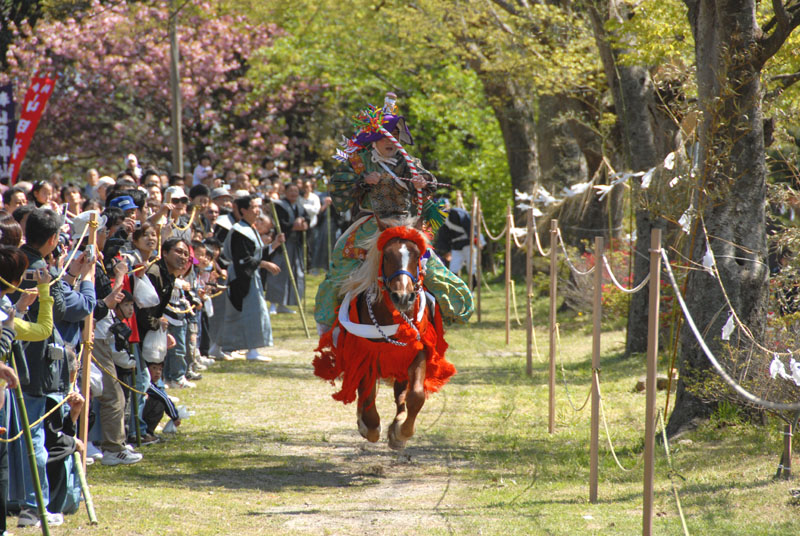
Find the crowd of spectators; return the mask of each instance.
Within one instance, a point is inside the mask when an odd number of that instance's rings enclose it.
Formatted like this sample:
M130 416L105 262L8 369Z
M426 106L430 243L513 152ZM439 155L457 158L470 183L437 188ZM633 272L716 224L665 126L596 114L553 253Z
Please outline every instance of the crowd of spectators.
M140 165L135 155L128 155L123 170L112 177L91 169L79 180L67 180L55 173L48 179L2 186L0 217L0 351L9 365L0 364L0 380L21 387L31 431L39 478L50 525L63 523L63 514L76 511L80 498L72 464L74 452L86 453L88 464L131 465L143 459L136 446L159 442L193 413L179 403L178 390L195 388L204 371L218 360L245 359L266 362L272 340L269 313L293 313L298 301L289 284L286 257L294 273L302 301L306 271L327 269L329 251L350 215L335 214L328 196L316 190L322 175L305 169L291 176L266 157L253 175L216 167L210 157L203 157L191 174L172 175ZM0 442L0 535L5 533L7 512L19 511L18 526L39 525L36 496L24 441ZM87 445L77 438L76 429L85 399L81 389L85 355L91 355L89 433ZM6 427L6 440L20 430L20 410L8 388L0 398L0 426ZM258 337L236 342L225 334L246 332L251 319L243 307L258 310ZM93 319L92 344L84 330L89 316ZM89 244L91 231L96 231L96 244ZM277 252L284 243L288 256ZM278 221L273 221L273 204Z

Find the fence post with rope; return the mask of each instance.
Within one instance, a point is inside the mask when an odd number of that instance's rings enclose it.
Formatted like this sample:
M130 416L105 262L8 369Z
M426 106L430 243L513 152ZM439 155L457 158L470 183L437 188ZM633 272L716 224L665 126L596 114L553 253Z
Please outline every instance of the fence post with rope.
M467 269L468 287L471 292L474 290L473 281L473 272L475 268L473 257L475 253L475 226L477 222L478 212L477 196L473 193L472 213L471 215L469 235L469 256L467 264Z
M94 333L93 335L94 320L93 315L89 314L84 320L82 336L81 361L82 373L81 390L85 400L80 416L79 439L88 446L89 416L89 411L91 399L90 387L91 365L91 355L93 347ZM88 248L92 250L96 250L96 240L98 223L96 213L90 214L89 226L90 232L89 237ZM86 467L86 448L82 457L82 467L85 473ZM96 270L97 255L95 252L95 265L94 270Z
M599 450L599 406L600 402L598 380L598 374L600 367L600 346L602 311L602 281L603 269L602 265L598 266L604 254L604 238L598 235L595 239L595 262L593 308L592 374L591 397L590 454L590 502L596 505L598 497L598 472Z
M505 269L505 325L506 335L505 339L506 345L510 345L510 320L511 294L511 243L512 239L511 206L507 204L506 217Z
M556 317L557 283L557 261L558 221L552 218L550 233L550 287L549 330L550 334L549 341L549 396L548 419L548 430L550 434L554 433L555 413L555 373L556 345Z
M531 305L533 286L532 282L533 262L533 209L531 208L526 211L527 215L526 258L526 362L526 373L528 377L532 377L533 373L533 332L532 303Z
M478 247L477 252L477 268L476 272L477 276L476 284L477 288L476 304L477 312L477 320L479 324L482 320L481 302L482 294L481 290L482 278L482 254L481 247ZM476 195L475 199L476 209L476 218L482 218L482 211L480 201ZM480 236L480 229L478 219L473 220L473 224L478 230L478 236Z
M655 227L651 232L649 298L648 325L647 366L645 389L646 393L645 434L645 448L643 494L643 536L650 536L652 532L653 512L655 426L656 414L656 378L658 346L660 284L661 260L661 229Z

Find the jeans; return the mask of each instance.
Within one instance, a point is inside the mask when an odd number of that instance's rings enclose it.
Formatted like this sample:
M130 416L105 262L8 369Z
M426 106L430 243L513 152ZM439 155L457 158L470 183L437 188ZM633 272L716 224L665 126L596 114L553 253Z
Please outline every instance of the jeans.
M174 337L176 344L173 348L168 349L165 361L163 374L166 381L177 381L185 375L187 369L185 360L187 347L186 345L187 331L187 322L183 320L181 325L174 325L170 324L168 328L168 333Z
M34 450L44 504L49 504L49 487L46 470L47 453L45 447L45 437L44 424L43 422L31 428ZM37 508L36 494L28 460L27 446L23 437L11 445L22 445L19 450L22 460L18 467L21 473L22 483L24 489L24 504L33 509ZM23 394L24 401L29 422L34 422L45 414L46 397L31 396L27 394ZM23 428L20 421L19 429Z

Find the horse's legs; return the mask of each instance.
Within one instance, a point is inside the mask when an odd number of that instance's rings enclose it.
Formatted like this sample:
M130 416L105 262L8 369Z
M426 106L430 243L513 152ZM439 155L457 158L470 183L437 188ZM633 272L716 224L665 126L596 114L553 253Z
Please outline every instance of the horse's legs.
M389 441L389 446L393 448L403 448L407 440L415 434L415 420L425 401L424 382L426 371L426 352L420 351L408 370L409 381L405 382L396 382L394 390L397 407L397 414L390 428Z
M377 390L377 380L374 380L370 387L368 377L364 377L361 381L358 387L358 400L357 423L360 434L366 439L371 442L376 442L380 437L380 419L375 402ZM364 393L370 389L370 394L364 399Z

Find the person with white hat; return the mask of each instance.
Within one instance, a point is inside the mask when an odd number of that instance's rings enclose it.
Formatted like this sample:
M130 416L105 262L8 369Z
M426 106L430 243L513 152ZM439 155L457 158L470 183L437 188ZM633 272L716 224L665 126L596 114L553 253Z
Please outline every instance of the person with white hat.
M162 231L162 241L170 237L175 237L183 239L190 243L192 238L187 211L189 199L182 186L175 185L166 189L164 193L164 203L172 205L169 219L165 228L166 233Z

